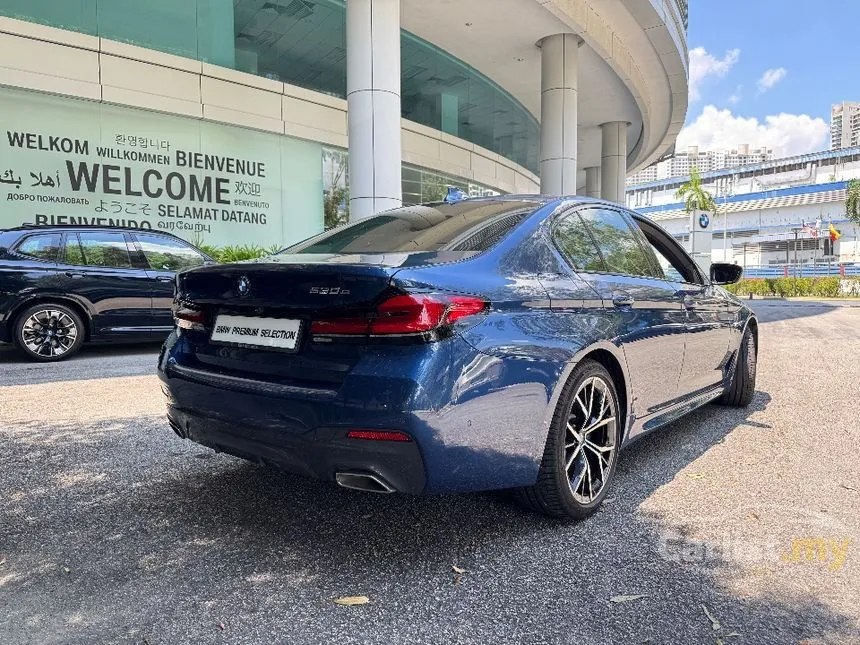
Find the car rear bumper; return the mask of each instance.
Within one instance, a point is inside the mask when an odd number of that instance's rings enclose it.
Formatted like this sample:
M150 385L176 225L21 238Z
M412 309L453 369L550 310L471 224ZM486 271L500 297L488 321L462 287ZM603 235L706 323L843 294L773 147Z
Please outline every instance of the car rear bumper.
M340 472L375 473L397 491L416 493L469 492L531 485L535 481L546 438L543 420L549 411L547 387L534 381L533 363L518 361L507 366L502 359L486 356L458 337L416 348L378 348L364 354L341 383L302 382L214 368L195 359L193 342L174 334L167 340L159 360L159 375L163 383L171 422L178 435L233 455L330 481ZM347 430L394 430L409 435L411 443L347 438Z
M267 429L187 413L169 405L168 420L176 434L216 450L257 463L324 480L335 480L337 473L362 474L371 475L390 488L390 492L421 493L425 489L426 479L423 461L417 445L414 441L374 441L346 438L347 428L319 428L300 436L290 436L271 428Z

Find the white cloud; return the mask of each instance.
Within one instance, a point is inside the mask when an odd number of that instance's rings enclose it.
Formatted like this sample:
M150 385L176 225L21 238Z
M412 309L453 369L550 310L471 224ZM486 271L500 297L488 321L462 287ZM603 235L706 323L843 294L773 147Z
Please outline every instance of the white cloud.
M804 114L791 114L783 113L766 117L762 123L754 117L746 118L735 115L728 109L719 109L715 106L707 105L696 119L682 130L677 139L677 150L681 151L692 145L696 145L705 150L732 148L747 142L751 148L767 147L773 149L775 157L781 157L823 150L827 144L829 133L829 126L822 118L814 118Z
M787 73L787 69L780 67L782 68L767 69L757 82L758 93L763 93L771 89L785 77Z
M737 105L742 99L742 89L743 89L742 85L738 85L735 90L733 94L729 96L727 100L732 105Z
M740 53L739 49L728 50L722 59L718 59L706 51L704 47L697 47L689 51L689 99L691 103L700 100L700 83L709 76L724 77L739 59Z

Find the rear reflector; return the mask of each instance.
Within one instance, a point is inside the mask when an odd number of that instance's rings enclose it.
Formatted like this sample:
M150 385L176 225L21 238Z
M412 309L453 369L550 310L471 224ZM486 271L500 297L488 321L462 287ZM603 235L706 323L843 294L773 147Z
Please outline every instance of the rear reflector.
M380 304L372 315L366 317L336 318L314 321L310 327L313 334L346 335L400 335L417 334L431 331L443 326L452 324L462 318L480 313L486 309L488 303L481 298L470 296L460 296L416 294L393 296Z
M190 330L205 331L207 319L205 313L202 311L181 306L174 309L174 319L177 327Z
M347 432L347 438L355 439L381 441L408 442L412 439L406 434L402 432L396 431L368 430L352 430Z

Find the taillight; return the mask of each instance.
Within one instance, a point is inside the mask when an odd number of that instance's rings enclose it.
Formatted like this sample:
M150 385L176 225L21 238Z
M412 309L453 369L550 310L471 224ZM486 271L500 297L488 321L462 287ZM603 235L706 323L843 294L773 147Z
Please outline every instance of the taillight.
M319 335L359 335L382 336L423 334L451 325L460 319L483 312L487 306L487 302L479 297L431 294L408 294L394 296L381 303L371 315L362 317L321 319L314 321L311 326L312 333Z
M179 328L191 330L202 331L206 330L207 317L203 311L180 305L174 308L173 314L175 323Z

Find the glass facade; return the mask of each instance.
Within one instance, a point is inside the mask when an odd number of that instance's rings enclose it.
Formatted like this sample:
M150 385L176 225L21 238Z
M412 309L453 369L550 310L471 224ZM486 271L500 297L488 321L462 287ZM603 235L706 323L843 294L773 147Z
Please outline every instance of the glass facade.
M345 6L342 0L98 0L0 0L0 15L21 19L112 39L228 67L344 98L346 93L346 57ZM537 174L539 166L539 123L517 100L481 73L413 34L401 31L401 75L402 117L448 133L498 153Z
M457 187L470 197L484 197L501 194L497 190L479 183L410 165L404 164L402 168L402 196L404 205L415 205L428 202L441 201L446 195L449 187ZM327 229L348 222L349 187L348 156L347 151L335 148L323 148L323 178L325 225Z

